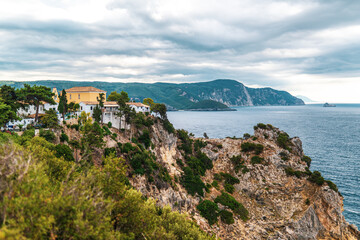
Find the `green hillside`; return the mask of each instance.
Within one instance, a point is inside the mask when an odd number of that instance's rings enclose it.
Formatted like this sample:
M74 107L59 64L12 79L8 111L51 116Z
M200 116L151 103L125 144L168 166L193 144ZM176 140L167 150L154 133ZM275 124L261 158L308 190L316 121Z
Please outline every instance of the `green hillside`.
M269 88L248 88L238 81L226 80L217 80L206 82L177 84L171 83L155 83L151 84L141 83L88 82L62 81L55 81L49 80L45 81L23 82L0 82L0 84L8 84L18 88L23 86L24 83L42 85L49 87L55 87L59 90L66 89L76 86L92 86L107 91L109 95L113 91L126 91L133 100L141 101L148 96L156 102L160 102L177 109L191 109L194 103L204 100L211 100L222 103L228 106L243 106L284 105L304 105L303 101L284 91L280 91Z

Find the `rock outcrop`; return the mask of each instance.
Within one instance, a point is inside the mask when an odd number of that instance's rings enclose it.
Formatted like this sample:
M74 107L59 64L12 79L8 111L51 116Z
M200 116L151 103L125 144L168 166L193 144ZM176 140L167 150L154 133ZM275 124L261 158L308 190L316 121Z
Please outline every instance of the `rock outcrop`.
M149 183L144 176L134 176L131 180L132 185L147 197L151 197L157 200L159 205L169 205L175 210L188 213L198 224L202 229L222 239L350 239L360 239L360 234L356 227L348 224L342 214L343 208L343 198L330 183L317 184L309 180L311 173L308 169L309 163L303 160L304 155L301 140L297 138L288 138L287 134L269 125L258 127L255 131L254 136L247 139L200 139L208 144L200 150L212 160L213 168L207 171L201 179L205 183L211 184L214 179L214 174L223 172L231 175L239 179L239 183L233 185L235 189L232 195L238 202L242 203L249 213L249 219L244 221L234 214L234 224L226 224L219 220L217 224L209 225L207 220L201 216L196 207L202 199L214 200L225 189L220 184L218 188L212 187L203 197L189 195L179 180L184 172L178 164L178 160L185 160L179 147L180 141L175 134L169 134L159 122L152 126L151 137L155 148L151 150L155 155L159 164L166 167L173 180L172 184L165 184ZM244 152L240 146L245 142L264 145L264 150L257 155L264 160L260 163L252 163L252 157L256 155L251 152ZM235 156L240 156L248 171L235 171L234 164L230 159ZM279 137L285 137L283 143Z

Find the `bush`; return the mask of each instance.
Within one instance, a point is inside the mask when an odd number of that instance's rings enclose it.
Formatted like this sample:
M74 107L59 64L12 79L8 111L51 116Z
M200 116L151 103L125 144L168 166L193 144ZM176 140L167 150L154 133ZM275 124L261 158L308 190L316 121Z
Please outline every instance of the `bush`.
M337 192L338 192L338 188L337 188L336 184L329 180L324 181L327 183L330 188L331 189Z
M44 138L45 139L49 142L53 142L55 139L55 135L52 131L48 130L45 130L41 129L39 135L39 136Z
M214 175L214 179L218 181L222 181L222 177L219 173L215 173Z
M282 160L286 161L289 160L289 155L284 151L283 151L279 153L279 157L280 156Z
M227 224L232 224L234 223L233 214L230 212L226 210L221 210L219 213L222 223L223 222Z
M225 183L224 188L226 191L232 194L235 190L234 186L230 184Z
M241 144L241 151L244 152L248 152L255 151L255 155L256 153L257 155L263 152L264 146L260 144L250 143L251 142L246 142Z
M279 134L277 138L277 142L278 146L285 149L289 151L291 151L290 147L289 147L291 144L289 136L287 133L279 133Z
M248 216L249 214L246 208L233 197L230 195L224 192L222 192L222 194L215 199L215 203L219 203L232 209L234 213L239 215L242 220L244 221L248 220Z
M74 130L79 131L79 125L77 124L73 124L72 126L71 124L71 129L76 129Z
M305 162L306 162L307 166L310 167L312 159L309 157L305 155L300 159Z
M184 153L188 155L191 154L192 154L193 149L192 148L192 141L189 136L188 132L185 130L181 129L177 131L178 137L181 140L182 144L178 147L179 149L184 151Z
M219 213L219 209L216 203L213 202L209 200L205 200L201 202L200 202L197 208L199 211L201 216L207 219L208 223L211 225L212 225L217 222L217 220Z
M258 128L263 129L267 129L267 125L266 125L262 123L258 123L255 127L254 125L254 130L257 130Z
M104 134L105 136L110 135L111 135L111 132L108 127L104 126L101 128L104 130Z
M262 164L264 160L265 159L258 156L253 156L251 159L251 164Z
M62 157L67 161L75 161L73 154L73 152L70 148L69 146L63 144L59 144L55 146L55 156L59 158Z
M195 140L194 144L194 148L195 152L199 151L207 145L207 142L205 142L201 140L197 139L198 140Z
M124 153L128 153L136 149L136 148L131 145L133 144L126 142L128 143L126 143L122 145L122 150L120 150Z
M151 143L150 134L148 129L145 129L138 139L139 142L144 144L146 150L147 149L149 148Z
M193 171L188 167L184 167L184 172L182 176L181 177L181 183L185 188L189 194L194 196L196 193L201 196L205 195L203 190L205 187L205 185L202 180L201 180L199 175L194 175Z
M112 128L112 122L108 122L108 124L107 122L108 128Z
M295 171L293 168L289 167L288 167L284 169L286 170L285 171L288 176L297 176L295 177L300 178L306 175L306 172L299 171Z
M218 186L218 181L217 180L213 180L212 184L211 185L217 189L218 189L219 185Z
M113 155L116 156L116 150L113 146L112 148L105 148L104 151L104 156L106 157L110 156L111 153L115 154Z
M222 177L225 181L225 183L233 185L236 184L240 183L240 180L238 178L234 177L230 174L222 172L220 173Z
M322 177L320 172L316 171L315 171L310 175L311 176L307 179L311 182L315 183L320 186L323 185L323 184L325 181L323 177Z
M61 133L60 137L60 141L62 142L66 142L64 141L69 142L69 138L65 133Z
M168 121L167 119L163 121L163 126L165 129L166 130L171 134L171 133L175 133L175 129L173 125L173 124L170 123L169 120Z
M130 164L134 170L134 172L135 174L144 175L145 173L149 175L151 174L153 169L152 166L152 165L146 153L136 153L130 160Z
M245 133L243 136L244 139L246 140L250 138L252 136L248 133Z

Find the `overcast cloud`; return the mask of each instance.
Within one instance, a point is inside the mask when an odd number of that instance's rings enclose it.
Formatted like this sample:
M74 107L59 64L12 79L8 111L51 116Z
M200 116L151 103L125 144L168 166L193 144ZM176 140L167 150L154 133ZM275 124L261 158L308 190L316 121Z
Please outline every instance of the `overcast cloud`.
M295 95L304 95L319 101L346 102L360 102L360 79L359 75L360 51L360 1L332 0L277 1L271 0L126 0L2 0L0 11L0 80L53 80L147 82L188 82L207 81L219 78L236 79L249 86L268 86L289 91Z

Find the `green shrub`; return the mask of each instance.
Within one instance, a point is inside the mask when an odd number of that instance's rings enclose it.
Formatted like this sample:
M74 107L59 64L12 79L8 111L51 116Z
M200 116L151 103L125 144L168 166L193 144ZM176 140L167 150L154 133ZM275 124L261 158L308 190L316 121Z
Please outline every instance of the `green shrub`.
M205 142L201 140L197 139L196 141L195 139L194 146L194 150L195 152L199 151L207 145L207 142Z
M148 129L144 129L146 130L143 130L142 136L141 134L138 139L139 142L144 144L146 150L147 149L149 148L151 143L150 134Z
M186 155L192 154L193 149L192 146L192 141L189 136L188 132L185 130L182 129L177 131L178 137L181 140L182 144L178 147L181 151L182 149Z
M132 146L132 144L127 142L128 143L123 144L122 147L122 152L124 153L128 153L136 149L135 148L135 147Z
M169 120L168 121L167 119L163 121L163 126L165 129L166 130L171 134L171 133L175 133L175 129L173 125L173 124L170 123Z
M150 175L153 171L154 168L158 168L154 162L153 163L150 157L145 153L135 153L130 160L130 164L134 170L135 175L136 174L143 175L145 174Z
M236 184L240 183L240 180L238 178L234 177L230 174L222 172L220 173L221 175L223 180L224 178L225 182L225 183L233 185Z
M72 126L71 124L71 129L76 129L74 130L79 131L79 125L77 124L73 124Z
M215 199L215 203L219 203L230 208L234 213L239 215L242 220L244 221L248 220L248 216L249 214L246 208L233 197L230 195L224 192L222 192L222 194Z
M310 200L307 198L305 201L306 206L307 205L310 205Z
M300 178L306 175L306 173L301 171L296 171L292 168L291 167L287 167L286 169L285 167L285 171L288 176L297 176L295 177Z
M214 175L214 179L218 181L222 181L222 177L219 173L215 173Z
M256 153L257 155L263 152L264 146L260 144L258 144L247 142L245 142L241 144L241 151L244 152L248 152L255 151L255 155Z
M55 156L59 158L62 157L67 161L75 161L73 154L73 152L70 148L69 146L63 144L59 144L55 146Z
M205 185L202 180L201 180L199 175L194 175L193 171L188 167L184 167L183 171L184 171L183 175L181 177L181 183L185 188L189 194L194 196L196 193L201 196L205 195L203 190L205 187Z
M111 135L111 132L107 126L103 126L102 129L104 130L104 134L105 136L110 135Z
M219 185L218 186L218 181L217 180L213 180L212 184L211 185L217 189L218 189Z
M243 136L244 139L246 140L250 138L252 136L248 133L245 133Z
M305 155L300 159L305 162L306 162L307 166L310 167L312 159L309 157Z
M226 183L225 182L224 188L226 191L232 194L235 190L234 186L230 184Z
M266 125L262 123L258 123L255 127L254 125L254 130L257 130L258 128L263 129L267 129L267 125Z
M230 212L226 210L221 210L219 213L222 223L223 221L226 224L232 224L234 223L233 214Z
M39 136L44 138L45 139L49 142L53 142L55 139L56 138L54 132L53 132L49 130L45 130L41 129L39 135Z
M217 146L216 144L217 148L222 149L223 148L222 144L217 144Z
M201 216L207 219L208 223L211 225L212 225L217 222L218 217L219 213L219 209L216 203L213 202L209 200L205 200L201 202L200 202L197 208L199 211Z
M337 192L338 192L338 188L337 188L336 184L329 180L324 181L327 183L330 188L331 189Z
M112 128L112 122L108 122L108 124L107 122L108 128Z
M264 160L265 159L258 156L253 156L251 159L251 164L262 164Z
M307 179L311 182L315 183L320 186L323 185L323 184L325 181L323 177L322 177L320 172L316 171L315 171L310 175L311 176Z
M291 151L290 145L291 145L290 139L288 134L286 133L279 133L278 137L277 138L277 142L278 146L285 149L289 151Z
M289 155L284 151L283 151L279 153L279 157L280 156L282 160L286 161L289 160Z
M105 148L104 151L104 155L105 157L109 156L111 156L109 155L113 153L115 157L116 155L116 150L113 146L112 148Z
M60 141L62 142L66 142L64 141L68 142L69 141L69 137L64 133L61 133L60 137Z

